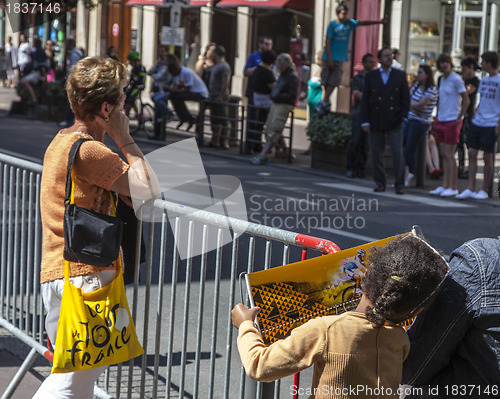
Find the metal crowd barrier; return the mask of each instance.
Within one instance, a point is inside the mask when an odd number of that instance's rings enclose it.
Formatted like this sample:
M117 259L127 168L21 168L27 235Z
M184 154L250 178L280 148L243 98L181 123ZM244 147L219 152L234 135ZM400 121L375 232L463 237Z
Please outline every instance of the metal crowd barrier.
M100 398L262 398L280 398L280 381L270 384L255 383L246 377L236 350L236 331L231 325L230 312L235 303L247 300L240 295L237 286L239 273L256 271L305 259L309 249L318 255L335 252L340 249L332 242L223 216L156 199L151 217L161 217L160 223L144 222L138 224L137 249L141 246L141 234L145 235L147 259L145 264L139 265L139 249L135 265L135 283L126 289L139 338L145 350L145 354L126 363L111 367L100 379L93 393ZM2 220L1 243L0 306L0 325L32 348L16 378L18 384L38 353L50 360L51 355L43 345L44 339L43 308L40 295L39 270L41 247L41 231L39 211L39 197L41 166L1 154L0 199ZM190 251L206 248L209 239L216 237L220 243L227 225L232 230L232 243L205 254L181 260L174 246L180 242L185 243ZM13 383L3 395L9 398L17 384ZM189 218L186 226L182 218ZM290 397L284 389L283 397ZM285 382L293 383L290 376Z
M0 154L0 214L1 218L0 243L0 326L6 329L32 348L12 382L4 393L2 398L10 396L18 385L24 375L32 365L38 354L50 358L51 354L43 344L43 307L40 294L39 267L41 252L41 224L39 210L39 198L40 182L42 166L5 155Z
M235 96L230 96L229 102L223 104L228 105L228 118L224 121L229 122L228 134L224 136L224 131L222 132L221 141L228 137L230 145L235 145L240 146L244 123L245 107L239 103L242 98ZM204 136L206 130L211 132L211 124L210 113L207 114L206 110L210 110L210 101L207 100L200 103L196 131L197 141L198 145L203 146L204 144Z
M239 103L240 97L232 96L228 103L224 103L229 107L229 115L226 120L230 126L227 130L229 131L228 138L231 146L235 145L240 147L240 154L247 153L253 144L265 142L265 138L261 138L266 118L268 112L253 105L244 106ZM205 133L211 131L210 113L206 111L210 109L210 100L199 101L198 112L196 120L196 139L199 146L203 146ZM293 131L294 121L294 112L291 111L287 122L284 127L282 137L286 144L286 154L288 163L292 162ZM221 134L221 140L227 137Z
M250 104L246 108L247 112L245 138L242 137L242 145L239 152L242 153L254 144L260 144L266 138L262 138L263 131L265 123L269 110L262 109ZM288 163L292 162L293 129L294 121L294 113L292 110L289 114L288 120L284 127L282 137L285 142L288 142L286 147L287 159Z

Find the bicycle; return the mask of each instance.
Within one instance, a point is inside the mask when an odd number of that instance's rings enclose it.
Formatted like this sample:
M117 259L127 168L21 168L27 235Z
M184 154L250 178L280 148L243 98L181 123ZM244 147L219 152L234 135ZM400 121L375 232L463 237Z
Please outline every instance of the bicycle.
M129 127L131 135L135 135L142 127L147 137L152 138L155 134L155 112L154 108L151 104L142 102L142 89L138 94L134 103L132 107L129 112L129 118L130 122Z

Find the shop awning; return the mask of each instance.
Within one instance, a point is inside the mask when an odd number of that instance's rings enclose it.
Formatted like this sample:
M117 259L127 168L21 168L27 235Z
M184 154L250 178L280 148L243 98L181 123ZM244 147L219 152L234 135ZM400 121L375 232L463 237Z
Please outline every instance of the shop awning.
M153 6L161 8L171 7L171 4L165 4L163 0L129 0L126 5L127 6ZM213 0L190 0L189 2L189 6L192 7L200 7L205 6L209 3L213 2Z
M222 0L216 5L219 7L243 7L260 8L275 9L279 9L286 5L290 0Z
M147 6L164 7L164 5L163 0L129 0L126 4L126 6Z
M198 7L207 6L208 4L213 2L213 0L190 0L190 6L193 7Z

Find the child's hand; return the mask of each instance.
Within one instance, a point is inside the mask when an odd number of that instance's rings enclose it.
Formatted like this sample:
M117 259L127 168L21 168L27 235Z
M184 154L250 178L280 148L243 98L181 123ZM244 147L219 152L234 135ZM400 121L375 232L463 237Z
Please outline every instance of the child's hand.
M232 321L233 326L238 329L242 322L248 320L253 321L257 315L260 311L260 307L249 308L243 304L239 303L233 309L231 313Z

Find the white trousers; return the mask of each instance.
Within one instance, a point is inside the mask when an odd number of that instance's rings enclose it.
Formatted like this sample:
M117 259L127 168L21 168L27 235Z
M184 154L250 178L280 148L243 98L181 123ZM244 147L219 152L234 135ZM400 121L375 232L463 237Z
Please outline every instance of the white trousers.
M33 399L92 399L94 384L98 377L106 369L106 365L98 368L67 373L61 373L51 374L47 377L33 397ZM60 311L61 301L64 288L64 279L60 279L41 284L41 291L44 304L47 314L45 322L46 332L53 347L56 342L57 327ZM109 270L76 277L70 278L70 282L76 287L86 292L93 292L112 282L116 275L116 270Z

